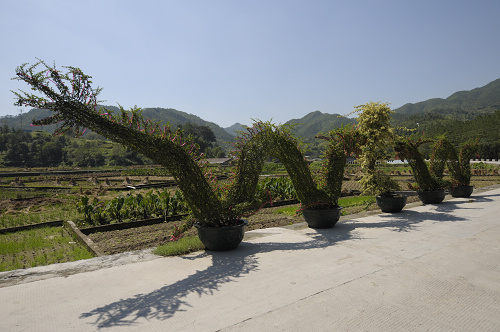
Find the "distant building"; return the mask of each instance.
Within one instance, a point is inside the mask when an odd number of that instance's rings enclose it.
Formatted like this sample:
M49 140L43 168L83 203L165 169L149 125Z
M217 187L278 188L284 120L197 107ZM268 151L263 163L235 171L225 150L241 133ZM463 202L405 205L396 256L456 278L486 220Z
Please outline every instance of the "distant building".
M346 159L346 164L356 164L356 158L352 156L348 156Z
M226 166L230 166L230 164L233 159L234 158L207 158L208 163L212 165Z

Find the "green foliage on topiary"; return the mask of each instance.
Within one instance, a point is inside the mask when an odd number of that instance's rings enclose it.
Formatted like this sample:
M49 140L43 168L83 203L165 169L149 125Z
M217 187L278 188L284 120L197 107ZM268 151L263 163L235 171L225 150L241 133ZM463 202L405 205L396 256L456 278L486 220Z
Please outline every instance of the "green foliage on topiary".
M332 204L338 205L338 200L341 194L343 177L347 158L349 156L360 153L360 148L364 141L364 137L357 128L351 125L347 125L330 131L327 136L319 135L315 137L329 141L328 142L327 150L324 155L326 161L323 165L320 187L324 189L332 200Z
M433 154L431 161L431 169L437 174L443 174L445 166L450 171L452 186L458 186L469 185L471 176L470 159L477 154L478 148L478 139L474 140L469 140L462 145L460 151L457 151L456 147L443 135L438 138L434 146L434 151L437 151L437 155Z
M358 129L364 140L359 157L359 160L364 173L363 177L360 181L363 193L369 195L376 195L391 196L393 191L400 189L399 184L381 171L376 168L377 161L384 162L390 158L388 151L394 140L394 132L390 124L392 111L388 103L370 102L356 107L354 113L359 113L358 120Z
M429 191L440 190L446 187L446 183L442 180L443 172L440 166L445 155L445 149L442 148L442 144L434 144L433 149L433 155L431 163L433 165L430 170L422 154L420 153L419 148L422 144L431 142L434 140L420 138L416 140L412 140L410 137L402 136L397 136L395 142L394 149L399 157L402 161L406 160L412 169L417 185L410 188L421 191Z
M190 210L190 219L173 233L174 238L197 222L204 226L219 227L237 224L241 217L262 205L262 201L256 193L257 184L265 160L270 156L277 157L283 164L290 177L302 207L329 208L336 206L339 199L346 156L358 150L360 135L353 127L347 127L332 131L325 139L329 140L324 171L324 180L317 185L296 139L291 135L289 126L257 121L237 138L234 153L234 172L227 181L219 181L209 168L203 154L199 154L199 147L179 129L172 131L170 127L142 118L141 109L136 107L127 112L121 106L119 115L97 107L97 97L101 89L91 87L91 77L74 67L64 67L68 70L65 74L41 61L31 66L23 65L17 68L17 79L22 80L42 96L24 92L14 92L18 98L16 105L51 110L55 115L34 122L34 125L59 124L56 132L61 134L73 130L80 134L88 129L144 155L166 168L175 179ZM108 211L120 222L123 218L125 201L123 197L118 201L110 203ZM147 200L141 199L136 202L145 214ZM41 71L36 70L39 65L43 67Z
M479 139L472 140L472 139L464 143L460 150L458 157L450 160L448 164L449 169L451 174L452 180L454 186L461 185L469 185L471 178L471 169L470 160L477 155L479 147ZM456 162L453 160L457 160Z
M232 188L232 201L239 202L250 201L254 194L260 172L264 161L269 155L278 158L284 166L289 175L297 194L299 201L306 206L313 206L332 207L334 204L325 191L318 188L310 171L308 164L302 152L298 146L298 141L290 134L290 126L284 125L276 125L269 122L264 122L260 121L255 123L253 127L248 127L246 132L241 133L235 145L237 162L236 165L235 184Z

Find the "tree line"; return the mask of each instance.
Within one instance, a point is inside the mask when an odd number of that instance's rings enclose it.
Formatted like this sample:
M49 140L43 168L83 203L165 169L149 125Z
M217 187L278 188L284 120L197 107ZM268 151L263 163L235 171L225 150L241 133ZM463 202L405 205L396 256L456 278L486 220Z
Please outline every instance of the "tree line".
M27 168L40 167L53 167L64 166L79 167L118 166L143 165L151 164L153 162L144 156L121 145L110 141L94 133L90 133L82 138L75 138L71 133L61 136L55 136L44 131L27 132L21 129L14 129L4 125L0 130L0 166L7 167L23 167ZM182 127L185 135L192 135L202 151L209 157L224 157L224 151L214 143L216 139L212 130L206 126L198 126L187 122Z

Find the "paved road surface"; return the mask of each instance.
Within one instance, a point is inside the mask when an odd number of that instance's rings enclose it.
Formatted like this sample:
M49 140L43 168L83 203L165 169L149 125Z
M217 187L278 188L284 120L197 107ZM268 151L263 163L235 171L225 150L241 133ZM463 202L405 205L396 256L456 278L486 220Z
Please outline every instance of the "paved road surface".
M469 199L450 199L438 205L414 204L399 214L377 214L347 217L332 230L315 230L302 226L251 231L237 250L229 252L200 252L181 257L165 258L155 256L146 251L97 258L85 261L0 273L0 331L500 331L500 187L476 193Z

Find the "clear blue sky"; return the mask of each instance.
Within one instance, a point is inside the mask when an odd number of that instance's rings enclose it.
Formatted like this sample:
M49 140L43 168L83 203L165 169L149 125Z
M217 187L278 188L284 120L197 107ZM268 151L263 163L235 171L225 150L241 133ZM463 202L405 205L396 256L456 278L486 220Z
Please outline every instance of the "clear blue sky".
M252 119L271 120L282 123L294 118L300 118L312 111L346 114L352 111L354 106L371 101L389 102L393 108L437 97L444 98L457 91L480 87L500 77L500 1L468 0L398 0L390 1L324 0L177 0L91 0L81 1L59 0L0 0L0 32L1 36L0 71L0 116L20 114L10 90L27 89L21 82L9 80L15 75L15 68L25 62L34 63L39 58L59 66L75 66L92 76L95 85L104 88L101 97L107 105L174 108L226 127L238 122L249 125Z

